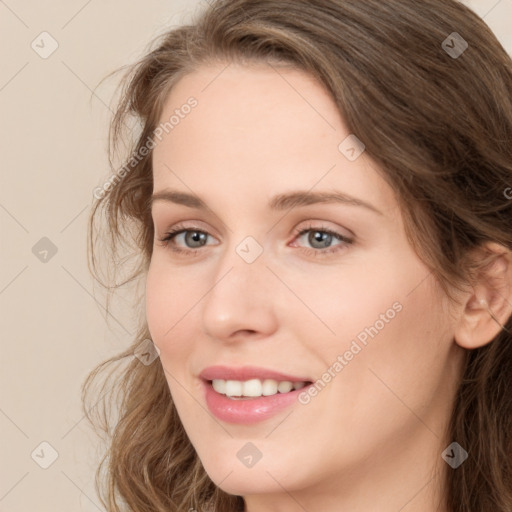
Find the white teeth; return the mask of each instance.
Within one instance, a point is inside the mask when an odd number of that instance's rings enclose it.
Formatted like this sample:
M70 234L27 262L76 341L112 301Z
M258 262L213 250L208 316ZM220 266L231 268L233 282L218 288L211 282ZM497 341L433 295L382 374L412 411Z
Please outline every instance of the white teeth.
M212 381L212 385L215 391L219 392L217 393L225 394L226 392L226 381L224 380L216 379Z
M248 381L243 382L242 389L242 396L257 397L262 395L262 382L258 379L253 379Z
M242 394L242 382L240 381L228 380L225 384L225 394L228 396L241 396Z
M214 379L212 385L215 391L230 397L253 397L270 396L278 393L286 393L296 389L300 389L307 384L304 382L299 382L283 381L279 382L273 379L267 379L263 380L257 379L252 379L245 381Z
M283 381L278 384L278 391L281 393L286 393L292 390L293 388L293 383L288 381Z
M264 396L268 396L277 394L278 390L278 382L275 380L271 379L267 379L263 381L262 388L262 395Z

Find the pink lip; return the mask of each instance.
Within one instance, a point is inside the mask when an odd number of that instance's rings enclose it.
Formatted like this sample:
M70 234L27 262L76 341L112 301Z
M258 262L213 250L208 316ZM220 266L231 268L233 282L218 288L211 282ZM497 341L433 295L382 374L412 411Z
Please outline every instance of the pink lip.
M232 399L215 391L212 386L211 380L216 379L245 381L254 378L296 382L311 382L311 379L307 378L292 376L269 370L263 368L251 367L232 368L224 366L213 366L202 371L200 375L202 379L206 403L210 411L219 419L226 422L247 425L266 420L296 402L300 393L306 390L308 386L285 393L278 393L274 395L240 400Z

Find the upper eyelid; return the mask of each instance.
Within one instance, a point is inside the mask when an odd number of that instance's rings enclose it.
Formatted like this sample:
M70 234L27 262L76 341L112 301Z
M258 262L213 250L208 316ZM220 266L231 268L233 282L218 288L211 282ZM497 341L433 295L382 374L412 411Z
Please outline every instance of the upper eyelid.
M216 239L218 238L207 229L199 226L182 226L178 223L179 224L171 228L164 230L164 236L171 232L176 236L184 232L190 231L195 232L193 231L204 233L209 236Z
M348 231L348 235L339 234L349 238L355 236L348 228L340 228L323 225L314 225L314 223L324 223L327 221L315 220L308 220L306 225L293 228L293 232L296 234L303 230L314 229L321 231L323 230L335 232L342 230ZM181 222L176 223L170 227L161 230L166 233L171 231L175 232L182 231L199 231L204 232L211 236L215 236L210 229L201 226L201 221L183 221L186 222L197 222L198 224L189 226L185 225ZM154 222L154 230L156 233L156 222Z
M206 223L198 219L190 220L178 221L173 224L169 223L170 227L162 230L167 232L167 231L179 229L204 231L208 233L209 235L214 236L210 227L202 227L201 225ZM320 227L327 230L336 231L343 231L347 232L346 237L349 238L355 238L355 233L347 227L336 227L312 225L311 229L320 229ZM308 223L308 225L316 223L324 224L327 222L332 222L320 218L316 219L313 218L300 221L296 224ZM156 227L158 223L156 219L153 216L153 223L154 231L157 231ZM295 233L306 228L306 226L299 228L292 228ZM196 224L189 226L184 224L190 222ZM214 233L217 230L213 229Z

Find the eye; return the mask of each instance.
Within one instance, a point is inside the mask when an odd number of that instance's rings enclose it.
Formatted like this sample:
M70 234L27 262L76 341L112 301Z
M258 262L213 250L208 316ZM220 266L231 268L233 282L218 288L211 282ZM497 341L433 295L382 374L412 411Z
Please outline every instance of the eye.
M308 227L301 229L295 231L294 245L296 240L305 238L307 242L311 247L302 247L302 251L315 256L321 256L336 252L353 243L352 239L345 236L324 226L317 226L309 225ZM202 247L207 245L207 239L212 236L205 231L194 227L186 227L178 225L166 233L164 237L158 239L164 247L167 247L174 252L190 255L195 255ZM180 241L184 243L184 247L176 244Z
M188 253L195 254L199 249L205 245L207 240L210 235L206 232L202 230L193 228L186 228L179 226L177 226L167 232L164 237L159 239L162 245L170 247L172 251L179 253ZM176 240L185 242L185 248L182 248L176 245Z
M299 229L296 233L296 240L305 239L306 241L312 248L305 247L304 250L308 253L313 253L315 256L321 254L321 255L328 254L341 250L348 245L353 243L353 240L337 232L322 226L316 226L309 225L307 228ZM337 243L333 245L333 242L339 242Z

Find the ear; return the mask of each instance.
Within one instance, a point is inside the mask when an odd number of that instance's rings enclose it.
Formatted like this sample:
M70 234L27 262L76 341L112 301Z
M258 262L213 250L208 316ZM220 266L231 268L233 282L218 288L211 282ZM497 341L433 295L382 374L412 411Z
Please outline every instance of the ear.
M474 349L490 343L500 332L512 314L512 252L500 244L494 243L489 243L476 250L476 259L482 262L489 260L479 271L476 283L472 286L472 290L468 294L454 334L455 342L465 349Z

